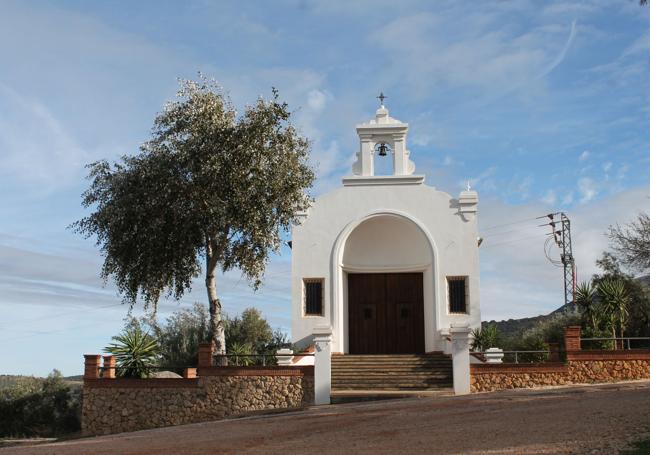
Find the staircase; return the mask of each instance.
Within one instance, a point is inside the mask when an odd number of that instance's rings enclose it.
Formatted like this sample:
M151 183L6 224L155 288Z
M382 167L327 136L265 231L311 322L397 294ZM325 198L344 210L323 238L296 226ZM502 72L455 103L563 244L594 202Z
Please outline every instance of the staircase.
M331 368L332 380L332 402L352 401L413 396L421 396L452 393L453 378L452 373L452 362L450 357L441 353L432 353L428 354L376 355L333 355Z

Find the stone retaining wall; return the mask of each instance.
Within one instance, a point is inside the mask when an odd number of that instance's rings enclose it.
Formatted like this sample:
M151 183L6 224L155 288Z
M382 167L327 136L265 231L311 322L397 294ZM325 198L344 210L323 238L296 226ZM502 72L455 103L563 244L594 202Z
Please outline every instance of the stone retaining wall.
M518 388L530 388L544 386L555 385L614 382L623 380L650 379L650 360L596 360L570 361L566 364L552 365L545 364L517 365L471 365L471 392L479 392Z
M199 378L169 379L125 379L101 378L84 380L82 419L82 430L85 435L107 434L220 419L225 417L241 415L254 411L288 408L299 408L313 403L313 367L259 368L212 367L199 369Z
M471 392L481 392L517 388L528 388L555 385L613 382L625 380L650 379L650 350L581 350L580 326L567 327L565 333L566 363L514 364L472 364L470 375Z

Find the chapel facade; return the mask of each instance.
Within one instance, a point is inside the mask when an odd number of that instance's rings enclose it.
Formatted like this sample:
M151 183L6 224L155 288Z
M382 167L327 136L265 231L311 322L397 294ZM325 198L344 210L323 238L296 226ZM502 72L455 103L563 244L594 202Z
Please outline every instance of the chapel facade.
M383 102L373 119L356 127L360 143L351 175L343 178L341 187L319 197L293 228L292 237L292 337L295 344L304 346L310 344L315 327L330 326L332 331L332 353L351 354L407 354L437 351L449 352L449 328L454 327L480 327L478 233L476 219L478 196L474 190L461 191L457 198L425 184L425 176L417 174L407 146L408 125L390 116ZM375 175L375 162L380 159L392 159L392 175Z

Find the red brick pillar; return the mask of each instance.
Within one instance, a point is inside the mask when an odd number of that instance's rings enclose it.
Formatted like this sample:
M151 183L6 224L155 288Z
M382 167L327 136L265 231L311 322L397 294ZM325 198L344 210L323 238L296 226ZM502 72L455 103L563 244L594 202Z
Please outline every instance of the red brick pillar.
M200 368L207 367L211 367L213 363L213 356L214 348L213 343L200 343L198 351L198 367Z
M183 371L183 375L182 373L183 378L190 379L196 378L197 376L197 369L195 368L185 368Z
M565 335L564 333L565 341L565 348L567 352L576 351L581 351L581 326L569 326L565 328Z
M548 343L549 349L549 357L548 362L560 362L560 344L558 343Z
M103 356L103 362L102 377L106 379L114 379L116 376L116 358L112 355Z
M84 355L85 363L84 375L84 379L98 379L100 376L100 367L101 355Z

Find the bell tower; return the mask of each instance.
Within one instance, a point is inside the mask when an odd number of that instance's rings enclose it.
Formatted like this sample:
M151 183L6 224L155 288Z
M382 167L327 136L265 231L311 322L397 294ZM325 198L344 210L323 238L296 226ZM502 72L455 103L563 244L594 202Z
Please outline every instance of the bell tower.
M375 118L367 122L357 125L356 129L360 140L360 147L356 155L356 160L352 167L353 176L344 178L343 182L345 186L352 185L403 184L419 184L424 182L424 175L413 175L416 166L410 159L410 152L407 148L406 139L409 125L391 117L384 103L385 96L381 93L378 97L381 103L375 114ZM392 155L393 167L392 175L375 176L374 163L375 158L389 155Z

